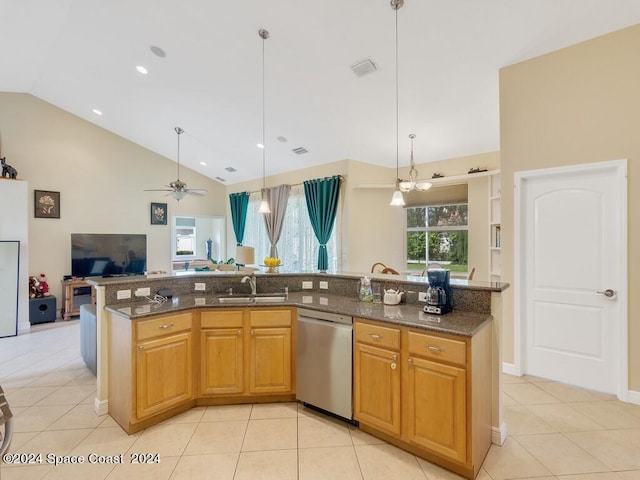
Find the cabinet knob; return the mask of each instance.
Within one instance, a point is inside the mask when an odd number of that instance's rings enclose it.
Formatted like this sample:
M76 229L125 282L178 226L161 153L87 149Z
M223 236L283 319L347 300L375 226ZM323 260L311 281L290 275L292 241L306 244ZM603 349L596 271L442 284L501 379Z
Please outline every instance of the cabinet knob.
M408 359L408 364L411 365L413 364L413 359L411 358Z
M240 336L242 335L242 330L238 330L237 335Z
M251 330L250 333L250 335L254 336L255 334L254 330Z
M144 345L139 345L138 348L140 350L144 350Z
M393 354L392 356L392 360L395 361L397 361L398 357L397 354Z
M390 364L392 370L395 370L397 367L397 365L394 361L392 364L391 362L391 366Z

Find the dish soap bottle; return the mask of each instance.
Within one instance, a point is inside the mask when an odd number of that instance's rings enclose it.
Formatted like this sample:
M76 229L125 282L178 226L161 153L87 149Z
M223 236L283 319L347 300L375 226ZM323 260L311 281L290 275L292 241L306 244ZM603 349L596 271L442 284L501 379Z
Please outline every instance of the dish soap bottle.
M373 293L370 278L365 276L361 278L360 282L360 286L359 295L361 301L368 302L373 302Z

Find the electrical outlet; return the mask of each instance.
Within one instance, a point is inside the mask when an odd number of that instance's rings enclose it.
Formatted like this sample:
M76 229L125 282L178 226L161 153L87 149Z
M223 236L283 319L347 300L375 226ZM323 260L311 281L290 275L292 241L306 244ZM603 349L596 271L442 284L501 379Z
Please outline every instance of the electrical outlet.
M320 281L319 284L319 288L322 289L328 289L328 282L326 281Z
M142 288L138 288L135 292L135 296L149 296L150 294L150 287L140 287Z
M426 302L427 300L427 293L425 292L419 292L418 295L418 300L421 302Z
M302 289L313 289L313 281L303 281L302 284Z
M197 291L205 291L205 283L195 283L194 286L194 290Z
M117 293L117 299L119 300L123 299L127 299L131 298L131 290L129 289L125 290L118 290Z

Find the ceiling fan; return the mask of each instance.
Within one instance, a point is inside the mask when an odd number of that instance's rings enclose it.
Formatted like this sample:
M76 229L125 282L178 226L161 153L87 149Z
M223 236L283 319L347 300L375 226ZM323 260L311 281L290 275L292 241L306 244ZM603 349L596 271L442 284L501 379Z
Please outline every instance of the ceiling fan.
M180 180L180 135L185 131L179 127L175 127L174 129L178 136L177 164L178 172L178 179L168 184L165 189L150 189L144 191L162 191L169 192L166 196L170 195L178 201L182 199L187 195L202 197L207 193L207 190L201 189L193 189L187 188L187 184Z

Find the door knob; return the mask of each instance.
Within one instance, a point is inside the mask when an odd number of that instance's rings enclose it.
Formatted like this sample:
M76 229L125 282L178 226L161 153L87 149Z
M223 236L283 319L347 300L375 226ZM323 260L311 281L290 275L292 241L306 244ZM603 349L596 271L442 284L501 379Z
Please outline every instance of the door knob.
M607 289L603 291L598 291L595 293L600 294L601 294L610 299L615 297L616 295L616 291L612 289Z

